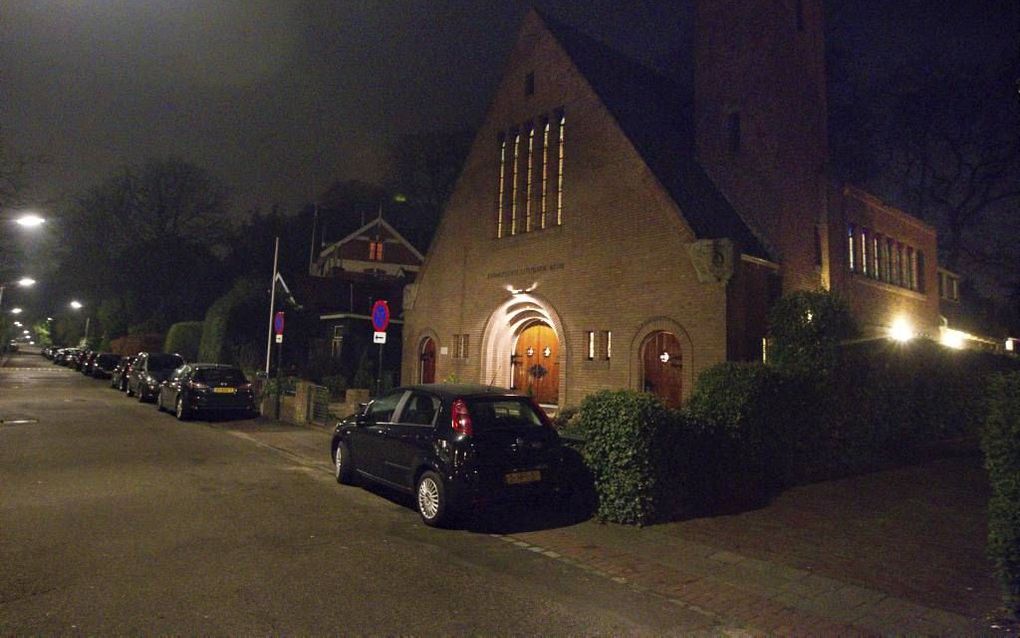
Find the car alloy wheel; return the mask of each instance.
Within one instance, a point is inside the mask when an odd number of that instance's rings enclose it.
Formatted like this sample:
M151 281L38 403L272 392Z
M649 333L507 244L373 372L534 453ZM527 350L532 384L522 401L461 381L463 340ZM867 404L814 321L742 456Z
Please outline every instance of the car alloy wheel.
M339 443L334 452L334 468L336 481L341 484L353 484L355 480L355 475L353 466L350 460L350 451L344 443Z
M187 419L189 416L184 404L183 397L179 395L176 400L175 407L175 412L177 419L182 421Z
M441 477L437 473L430 471L425 471L419 479L416 491L417 508L423 521L427 525L437 527L444 526L449 518L445 490Z

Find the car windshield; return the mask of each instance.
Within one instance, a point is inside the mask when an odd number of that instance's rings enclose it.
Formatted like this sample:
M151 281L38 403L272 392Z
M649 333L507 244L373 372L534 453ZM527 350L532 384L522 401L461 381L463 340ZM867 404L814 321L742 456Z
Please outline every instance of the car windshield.
M179 355L171 354L151 354L148 359L148 368L151 370L172 370L184 364L183 360Z
M531 402L524 398L504 397L486 397L466 400L474 431L479 432L494 429L543 427L544 423L542 418L536 411Z
M239 385L247 383L247 380L241 370L233 368L207 368L196 370L193 376L194 381L210 384L217 383L225 383Z

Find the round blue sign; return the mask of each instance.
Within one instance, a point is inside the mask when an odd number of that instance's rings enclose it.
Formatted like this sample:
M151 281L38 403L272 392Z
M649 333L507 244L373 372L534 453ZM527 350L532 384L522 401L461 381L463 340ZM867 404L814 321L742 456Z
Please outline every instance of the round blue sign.
M277 335L282 335L284 331L284 312L280 311L275 313L273 324L274 328L274 333Z
M390 318L390 312L387 301L379 300L374 303L372 309L371 318L374 329L378 332L383 332L387 329Z

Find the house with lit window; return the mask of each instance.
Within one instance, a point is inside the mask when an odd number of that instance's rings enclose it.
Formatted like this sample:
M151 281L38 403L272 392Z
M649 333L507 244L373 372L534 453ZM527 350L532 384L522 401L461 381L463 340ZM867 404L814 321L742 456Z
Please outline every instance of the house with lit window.
M685 401L699 372L722 361L761 359L769 307L780 295L797 290L827 288L843 294L867 329L880 333L899 320L924 331L938 329L935 234L930 227L853 187L835 184L825 172L828 158L821 0L726 3L696 0L692 76L688 83L669 79L621 55L587 35L533 10L525 18L503 74L415 283L405 289L403 383L452 379L513 387L549 406L576 406L586 394L602 389L628 388L653 392L671 406Z

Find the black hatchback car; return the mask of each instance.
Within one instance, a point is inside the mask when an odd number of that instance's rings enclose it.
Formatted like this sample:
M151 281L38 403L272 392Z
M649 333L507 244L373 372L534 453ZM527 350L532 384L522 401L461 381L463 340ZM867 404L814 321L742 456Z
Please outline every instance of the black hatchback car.
M200 363L184 365L173 371L169 379L162 383L156 396L156 405L159 410L172 410L179 420L185 420L201 412L231 412L242 413L247 416L257 415L253 387L239 367L227 365Z
M168 378L174 370L184 364L184 360L180 355L160 352L141 352L131 366L130 371L127 375L126 393L129 397L137 395L139 402L145 402L155 399L160 388L160 384Z
M331 450L337 482L350 484L361 477L413 495L419 515L428 526L448 525L455 515L496 500L547 493L559 488L563 451L559 437L542 409L530 398L506 389L472 385L428 384L397 388L369 403L362 412L339 422L332 437Z

